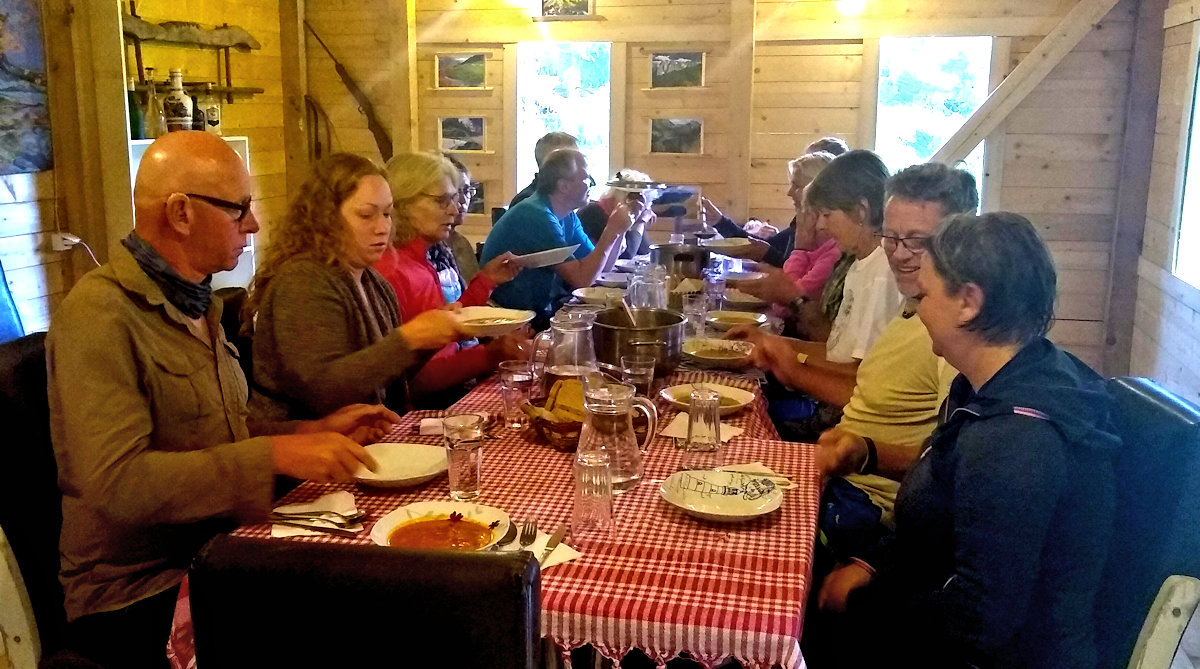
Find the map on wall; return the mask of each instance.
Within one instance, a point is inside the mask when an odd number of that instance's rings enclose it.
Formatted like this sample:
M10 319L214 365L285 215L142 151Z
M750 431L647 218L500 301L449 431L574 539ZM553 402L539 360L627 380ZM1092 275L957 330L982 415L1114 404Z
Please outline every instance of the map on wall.
M52 168L51 135L47 99L45 58L39 0L0 0L0 174L26 173Z

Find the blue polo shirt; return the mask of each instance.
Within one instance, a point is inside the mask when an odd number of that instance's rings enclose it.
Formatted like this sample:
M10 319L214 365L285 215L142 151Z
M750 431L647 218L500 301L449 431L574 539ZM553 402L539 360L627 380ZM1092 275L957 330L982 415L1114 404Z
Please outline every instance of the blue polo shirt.
M594 246L584 231L574 210L561 219L557 217L542 194L535 194L509 209L494 226L486 240L480 258L481 265L506 252L521 255L578 244L571 258L582 259L592 252ZM502 307L533 310L539 317L546 318L552 315L556 304L568 291L568 285L551 266L523 270L511 281L496 288L491 295L491 300Z

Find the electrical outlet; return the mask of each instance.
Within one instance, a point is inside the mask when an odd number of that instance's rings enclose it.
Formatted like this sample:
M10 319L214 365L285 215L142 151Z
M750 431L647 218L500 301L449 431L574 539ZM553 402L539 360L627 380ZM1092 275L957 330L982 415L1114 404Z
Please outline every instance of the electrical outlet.
M62 232L55 232L51 234L51 249L54 251L68 251L81 242L79 237L70 233Z

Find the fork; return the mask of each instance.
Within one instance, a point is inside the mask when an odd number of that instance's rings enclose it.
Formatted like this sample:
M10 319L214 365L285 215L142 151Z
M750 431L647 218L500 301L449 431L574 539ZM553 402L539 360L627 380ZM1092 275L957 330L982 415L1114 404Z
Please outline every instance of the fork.
M521 550L525 550L529 546L534 543L537 537L537 524L535 520L527 518L522 524L519 536L519 541Z
M346 527L351 526L363 520L366 515L363 511L353 514L343 514L331 511L302 513L298 512L289 513L271 512L270 517L274 520L301 521L324 521L340 527Z

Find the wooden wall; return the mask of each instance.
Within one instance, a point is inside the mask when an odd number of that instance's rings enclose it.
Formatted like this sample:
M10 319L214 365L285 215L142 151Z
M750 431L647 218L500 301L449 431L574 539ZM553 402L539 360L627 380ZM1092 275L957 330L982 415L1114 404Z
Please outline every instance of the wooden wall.
M37 173L0 176L0 263L27 333L48 329L51 312L64 296L73 276L70 264L64 261L66 254L50 250L50 235L59 225L56 210L61 202L56 190L56 178L61 171L51 170Z
M250 149L250 170L255 182L255 212L263 227L258 239L261 244L269 235L270 221L284 213L287 199L284 142L283 82L280 37L279 0L199 0L183 4L166 0L138 0L138 14L148 22L191 21L208 28L223 23L242 26L262 44L262 49L245 52L233 51L231 56L233 85L262 88L265 93L250 97L237 96L233 103L223 102L223 134L231 136L248 136ZM156 80L165 79L170 68L183 67L185 80L218 81L223 72L218 71L216 50L174 45L147 43L142 48L145 66L155 67ZM128 48L127 65L130 72L134 72L132 48Z
M1200 323L1200 290L1181 281L1171 273L1173 251L1179 213L1177 188L1183 177L1179 166L1180 152L1184 148L1183 121L1189 110L1195 80L1197 23L1194 11L1186 0L1172 0L1167 11L1168 16L1190 14L1189 21L1165 28L1159 104L1150 181L1150 197L1146 214L1146 225L1138 271L1138 286L1132 350L1132 374L1152 377L1193 402L1200 402Z

